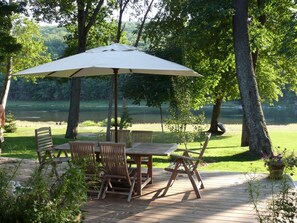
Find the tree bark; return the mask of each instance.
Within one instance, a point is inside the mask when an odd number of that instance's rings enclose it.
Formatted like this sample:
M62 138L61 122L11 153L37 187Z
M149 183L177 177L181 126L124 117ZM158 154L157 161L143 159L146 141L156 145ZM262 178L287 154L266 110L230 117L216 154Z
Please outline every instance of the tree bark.
M11 83L12 73L13 59L12 57L8 57L7 59L6 70L6 74L5 79L1 96L1 103L5 110L6 107L7 101L7 100Z
M243 117L242 128L241 146L243 147L245 146L249 146L249 136L247 127L245 117ZM256 74L256 67L258 59L259 51L257 48L254 53L253 51L252 54L252 58L253 66L255 74ZM263 14L259 16L258 20L262 26L264 26L267 20L265 14ZM261 10L262 6L262 2L261 0L257 0L258 9Z
M207 131L212 133L215 134L222 134L222 132L218 130L218 120L220 115L222 100L221 98L217 98L215 104L213 105L213 109L212 113L210 129Z
M257 83L253 67L249 44L248 25L248 0L234 0L235 13L233 23L234 45L235 50L236 72L238 82L240 91L244 114L246 118L247 126L249 134L250 132L249 139L250 144L249 147L250 151L258 154L262 151L265 153L270 154L272 151L272 145L268 133L260 100L259 91L258 93Z
M71 81L71 87L70 104L68 116L68 123L65 138L71 138L76 139L77 137L78 132L77 130L79 119L80 96L81 86L81 79L79 78L73 78Z
M78 41L78 45L77 52L80 53L85 52L86 48L87 38L90 28L94 25L97 16L103 5L104 0L100 0L96 6L91 16L87 22L88 17L88 13L89 8L85 6L86 2L82 0L76 0L77 4L77 23ZM71 79L71 86L70 103L68 117L67 127L66 131L65 138L76 138L78 133L77 130L79 119L80 96L81 86L81 78L75 78L75 77Z
M243 114L242 127L241 143L241 147L244 147L249 146L249 137L248 130L245 117Z

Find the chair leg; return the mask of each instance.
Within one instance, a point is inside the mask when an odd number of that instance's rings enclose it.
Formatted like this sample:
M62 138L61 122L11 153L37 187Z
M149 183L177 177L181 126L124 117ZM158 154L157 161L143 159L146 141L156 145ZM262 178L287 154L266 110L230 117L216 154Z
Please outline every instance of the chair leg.
M198 199L201 198L201 195L196 183L194 178L192 174L191 174L189 170L186 170L186 172L190 181L191 181L191 183L195 192L196 196Z
M131 185L128 197L127 201L130 202L131 201L132 193L133 193L136 180L136 178L135 176L132 182L132 185Z
M191 182L195 192L196 196L198 199L202 197L201 196L199 188L198 188L196 183L193 177L191 175L190 180Z
M202 178L200 174L197 170L195 170L195 174L198 181L199 183L200 181L200 189L204 189L204 186Z
M169 187L171 187L175 181L178 173L177 172L178 169L181 164L179 164L181 163L177 161L177 162L174 169L173 170L170 178L168 182L166 187L165 188L163 193L162 196L165 196L168 191Z
M103 179L101 184L97 199L100 199L101 196L105 185L106 180L104 179Z
M107 179L107 181L103 191L102 198L103 199L105 199L106 195L106 191L108 190L108 186L110 183L110 179Z

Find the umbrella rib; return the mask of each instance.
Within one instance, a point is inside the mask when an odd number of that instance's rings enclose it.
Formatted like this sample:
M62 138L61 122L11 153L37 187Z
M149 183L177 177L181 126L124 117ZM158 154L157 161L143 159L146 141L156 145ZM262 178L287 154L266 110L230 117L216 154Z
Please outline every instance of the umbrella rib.
M52 71L54 72L49 72L51 73L47 74L47 76L51 76L52 74L56 73L56 71Z
M74 76L79 72L83 69L82 68L78 70L68 77L73 77Z

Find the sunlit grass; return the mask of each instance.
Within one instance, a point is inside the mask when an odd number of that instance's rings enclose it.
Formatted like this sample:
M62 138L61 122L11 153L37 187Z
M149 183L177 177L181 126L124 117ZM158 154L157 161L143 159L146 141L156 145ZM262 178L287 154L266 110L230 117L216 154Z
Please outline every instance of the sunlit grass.
M200 168L206 171L211 171L215 170L224 171L250 172L255 171L268 173L262 160L258 157L252 154L247 147L240 147L241 131L241 125L226 125L227 131L223 136L212 136L204 156L204 165ZM17 121L18 129L16 133L5 133L5 142L2 146L2 156L10 157L29 158L37 159L35 148L34 129L43 126L51 126L54 140L54 144L60 144L70 141L64 138L66 130L66 123L62 123L58 125L54 122L35 122ZM286 147L288 151L293 151L297 154L296 148L297 144L297 139L296 135L297 129L297 124L292 124L290 125L268 126L269 132L274 148L281 147L277 150L282 150ZM146 130L154 131L154 142L174 142L171 134L167 130L164 135L161 132L161 127L159 123L154 124L135 124L129 129ZM105 131L104 127L94 126L79 126L78 130L79 132L78 138L82 140L87 139L95 140L98 139L98 133ZM154 167L163 168L167 166L170 161L168 157L154 157ZM189 144L189 149L200 148L200 145L203 140L202 138L199 142ZM297 181L297 169L293 178ZM180 145L181 149L184 146ZM208 129L206 125L205 130Z

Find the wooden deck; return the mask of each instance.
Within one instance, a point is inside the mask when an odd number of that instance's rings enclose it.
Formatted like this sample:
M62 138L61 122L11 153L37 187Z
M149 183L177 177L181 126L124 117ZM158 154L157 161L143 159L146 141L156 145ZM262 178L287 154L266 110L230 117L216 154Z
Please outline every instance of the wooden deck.
M85 217L84 222L174 222L205 222L209 223L214 222L249 222L257 222L255 212L252 205L249 201L245 174L240 173L220 172L202 172L202 176L204 180L205 188L201 192L202 198L197 200L190 182L186 176L178 176L177 180L164 197L160 196L170 176L168 173L161 169L154 169L154 184L148 185L143 191L143 196L133 198L129 204L126 200L127 198L123 196L107 195L104 200L90 199L83 208ZM263 174L257 176L261 183L266 184L270 182L267 179L267 175Z
M127 202L127 197L108 194L104 200L90 199L82 208L84 211L84 223L109 222L162 222L175 223L184 222L231 223L229 222L248 223L257 222L255 212L251 203L249 203L249 197L247 189L247 182L248 176L242 173L218 172L202 172L201 174L204 181L205 189L201 190L202 199L197 199L188 178L184 175L178 176L176 181L164 197L161 196L162 192L168 181L170 174L162 169L154 169L154 183L144 188L142 197L133 197L130 203ZM38 165L36 161L30 160L23 160L18 174L15 180L24 181L30 177L34 168ZM261 186L261 195L263 200L263 204L266 204L265 200L270 197L272 181L268 179L266 174L257 174L256 177ZM0 158L0 168L4 167L9 168L18 165L19 159Z

